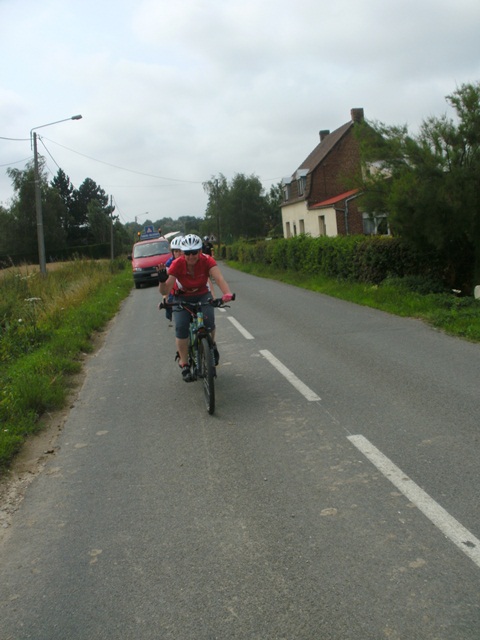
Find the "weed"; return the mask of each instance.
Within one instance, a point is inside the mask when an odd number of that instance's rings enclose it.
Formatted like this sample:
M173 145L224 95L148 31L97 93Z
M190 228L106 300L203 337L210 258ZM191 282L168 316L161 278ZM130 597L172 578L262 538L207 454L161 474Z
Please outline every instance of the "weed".
M13 271L0 279L0 419L0 467L5 467L22 444L26 437L38 428L38 419L46 411L63 407L69 388L69 376L80 369L79 354L91 351L91 335L102 328L117 311L121 302L131 289L131 276L127 270L112 267L109 262L89 261L75 261L49 273L46 279L38 274Z

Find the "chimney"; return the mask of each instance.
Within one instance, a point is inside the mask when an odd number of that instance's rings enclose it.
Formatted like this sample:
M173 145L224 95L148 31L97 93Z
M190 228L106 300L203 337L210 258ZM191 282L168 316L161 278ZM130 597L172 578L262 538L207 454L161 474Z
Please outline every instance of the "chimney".
M364 119L364 109L362 108L352 108L351 111L351 120L358 123L362 122Z
M322 142L330 133L330 131L328 130L321 130L319 133L320 138L320 142Z

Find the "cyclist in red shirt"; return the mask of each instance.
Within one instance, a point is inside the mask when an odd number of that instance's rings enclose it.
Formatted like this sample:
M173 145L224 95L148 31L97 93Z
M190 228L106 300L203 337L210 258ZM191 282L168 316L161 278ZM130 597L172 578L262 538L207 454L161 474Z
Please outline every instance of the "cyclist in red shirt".
M183 255L174 260L166 272L165 266L159 265L159 286L161 295L167 295L173 288L177 290L175 301L206 302L213 297L208 286L209 278L213 278L223 294L222 298L224 302L232 300L232 294L214 258L202 253L202 241L200 237L194 234L188 234L181 240L181 247ZM190 315L186 310L180 310L175 312L176 345L183 378L188 382L192 379L188 362L188 339ZM205 325L211 334L214 345L215 364L218 364L219 358L218 350L215 343L215 324L214 307L207 305L203 308Z

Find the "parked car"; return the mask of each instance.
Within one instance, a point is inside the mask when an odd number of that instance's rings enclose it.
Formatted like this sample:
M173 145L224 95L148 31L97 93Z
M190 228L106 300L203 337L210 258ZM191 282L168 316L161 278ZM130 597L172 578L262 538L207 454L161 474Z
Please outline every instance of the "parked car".
M157 265L166 262L171 256L168 240L162 237L137 242L133 245L132 254L128 257L132 263L132 268L134 283L137 290L142 284L153 283L158 284L158 274L156 269Z

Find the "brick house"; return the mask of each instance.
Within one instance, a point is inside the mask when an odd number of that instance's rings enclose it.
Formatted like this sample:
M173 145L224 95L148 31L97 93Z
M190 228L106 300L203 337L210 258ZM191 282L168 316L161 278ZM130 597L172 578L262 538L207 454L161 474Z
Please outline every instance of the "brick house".
M351 119L346 123L331 133L327 130L320 131L320 142L302 163L293 175L282 180L284 199L282 206L282 220L284 237L288 238L303 233L316 237L323 235L332 236L371 233L377 233L376 223L366 213L359 211L358 198L361 194L360 190L352 187L352 181L361 171L361 164L359 146L353 132L355 125L364 121L364 108L352 108Z

